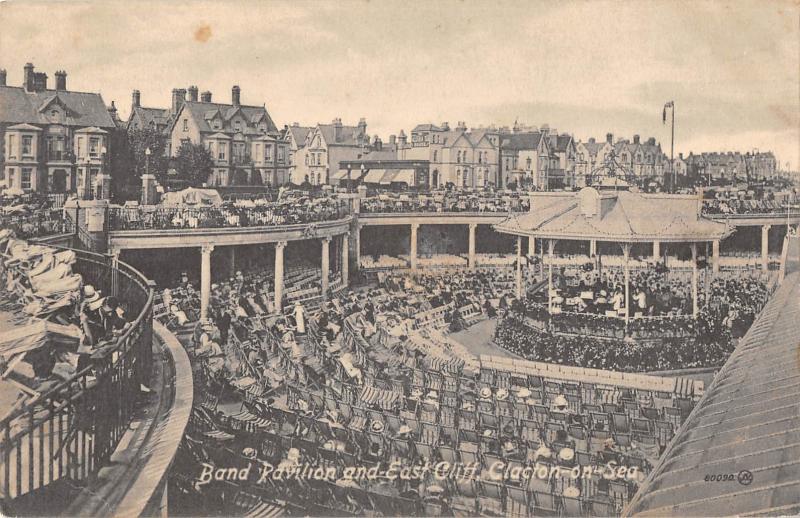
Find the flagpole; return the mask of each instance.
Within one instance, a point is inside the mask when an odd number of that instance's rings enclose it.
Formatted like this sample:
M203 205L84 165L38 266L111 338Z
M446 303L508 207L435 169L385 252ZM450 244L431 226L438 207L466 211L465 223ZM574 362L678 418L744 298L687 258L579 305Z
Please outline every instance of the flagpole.
M670 167L673 178L672 190L674 193L676 189L677 179L674 168L674 149L675 117L675 112L674 101L671 101L670 103L672 115L671 120L671 146Z

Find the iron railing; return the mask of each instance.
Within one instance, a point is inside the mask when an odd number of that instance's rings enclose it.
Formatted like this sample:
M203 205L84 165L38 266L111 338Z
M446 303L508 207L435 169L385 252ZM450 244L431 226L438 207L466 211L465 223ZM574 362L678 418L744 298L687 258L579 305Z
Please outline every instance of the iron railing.
M327 204L321 205L308 205L268 204L251 207L218 207L196 208L175 207L163 208L109 208L108 228L113 231L130 230L156 230L235 227L265 227L322 222L342 219L350 215L350 206L344 199Z
M10 229L14 231L16 236L22 239L28 239L66 233L68 224L64 216L62 209L49 209L45 210L38 210L30 214L14 215L4 215L0 216L0 228Z
M76 249L77 259L72 270L82 275L84 280L109 295L115 295L135 318L124 334L100 347L92 357L92 365L11 410L0 422L0 487L5 499L12 500L64 479L79 484L91 477L108 462L131 421L140 393L140 384L146 384L152 369L152 308L154 284L128 265L107 256Z

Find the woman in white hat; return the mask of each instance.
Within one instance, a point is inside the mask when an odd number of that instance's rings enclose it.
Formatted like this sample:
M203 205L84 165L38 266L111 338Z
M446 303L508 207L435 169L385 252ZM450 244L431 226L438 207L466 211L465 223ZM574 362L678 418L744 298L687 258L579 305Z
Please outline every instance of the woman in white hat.
M553 400L552 407L552 411L559 412L566 412L568 408L568 401L564 395L560 394Z

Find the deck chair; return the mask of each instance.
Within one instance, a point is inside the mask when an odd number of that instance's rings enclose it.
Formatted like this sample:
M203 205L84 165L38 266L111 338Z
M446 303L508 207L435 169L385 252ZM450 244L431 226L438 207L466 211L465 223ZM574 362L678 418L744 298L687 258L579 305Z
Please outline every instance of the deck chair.
M537 516L556 516L559 514L560 506L559 498L549 492L534 491L534 498L533 513Z
M473 517L477 515L477 484L474 478L460 477L455 480L454 494L451 497L451 502L450 506L455 516Z
M505 487L507 496L506 503L507 515L517 518L529 517L531 513L529 506L528 494L523 488L511 485Z
M664 448L671 440L674 435L673 425L671 423L664 421L660 421L656 420L658 421L654 421L656 432L656 436L659 443Z
M615 516L617 513L614 504L604 501L593 500L589 500L587 505L589 516L596 517L604 517Z
M474 442L461 441L458 448L460 457L462 463L467 464L471 464L479 462L478 455L478 444Z
M580 498L569 497L567 496L561 496L562 511L563 515L567 517L577 517L584 516L585 514L583 502Z

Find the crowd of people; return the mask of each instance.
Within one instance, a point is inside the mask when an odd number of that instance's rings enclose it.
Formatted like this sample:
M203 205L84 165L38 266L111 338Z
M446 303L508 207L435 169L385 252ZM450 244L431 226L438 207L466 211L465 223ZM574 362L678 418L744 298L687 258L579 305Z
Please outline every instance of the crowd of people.
M4 335L9 339L0 344L0 362L4 373L14 371L29 388L41 391L46 384L69 379L93 365L92 356L97 353L114 348L118 338L127 331L131 324L125 309L126 303L85 282L81 275L72 271L77 257L73 250L60 250L16 239L11 231L3 229L0 233L0 276L3 280L3 288L0 297L0 313L6 314L5 323L14 328L15 332Z
M654 392L595 386L586 390L579 384L533 376L509 378L506 374L453 362L431 362L435 347L420 348L416 340L437 323L417 319L418 315L448 306L504 311L515 303L488 273L409 276L382 274L377 285L337 293L316 305L292 306L282 313L268 316L241 307L250 276L238 275L212 298L209 322L200 322L194 333L193 358L208 373L174 471L195 473L199 462L241 467L267 464L290 470L304 464L333 469L331 478L305 482L301 476L272 483L244 479L234 483L180 479L182 491L205 506L229 502L222 512L248 512L265 501L291 512L333 515L344 513L364 514L376 510L384 514L420 515L477 514L571 509L575 512L603 509L605 515L618 513L652 466L690 408L672 397L663 403L654 402ZM437 479L430 474L390 479L346 476L344 469L361 465L383 470L394 464L398 470L427 462L454 461L459 458L473 470L460 478ZM638 469L639 475L611 483L599 474L594 481L557 474L582 466L603 468L609 461ZM544 467L545 475L529 479L491 478L489 472L503 466ZM220 406L218 401L237 394L242 404ZM225 314L228 307L236 308L229 325Z
M67 232L68 221L64 219L63 210L53 207L53 201L50 197L34 193L26 194L4 195L0 197L0 229L12 230L19 239L27 239Z
M349 215L349 206L346 201L328 197L293 201L284 201L272 202L265 200L226 202L218 206L196 207L160 207L112 208L109 213L111 230L176 229L268 226L314 223L341 219Z
M731 195L703 201L703 213L713 215L719 214L726 215L770 214L779 213L786 213L789 203L788 198L780 199L769 198L753 199L748 199L735 195Z
M629 372L637 372L719 366L727 359L734 347L737 339L744 335L766 302L770 292L768 283L756 278L733 277L714 279L702 297L708 296L696 320L690 316L677 316L654 319L644 318L633 318L626 324L623 319L592 314L550 314L544 304L530 300L516 303L497 327L495 340L498 345L524 358L540 361Z
M520 212L528 211L530 207L530 201L528 197L509 193L505 194L488 192L483 191L472 193L460 191L443 191L425 194L417 193L408 193L398 194L386 193L361 200L360 209L361 213L399 213L422 212L468 212L472 213L483 212L497 213Z

